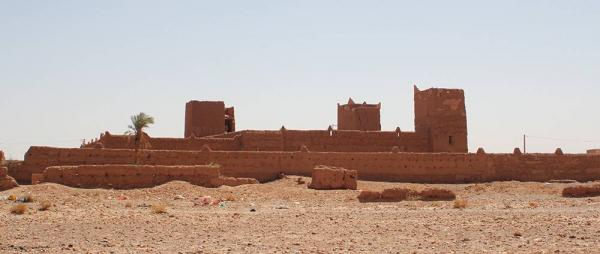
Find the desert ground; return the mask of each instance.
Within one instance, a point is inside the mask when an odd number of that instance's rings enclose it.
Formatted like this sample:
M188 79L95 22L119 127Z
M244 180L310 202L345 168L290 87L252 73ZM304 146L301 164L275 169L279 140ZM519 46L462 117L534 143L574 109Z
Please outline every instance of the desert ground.
M0 253L466 253L581 253L600 252L600 198L565 198L560 195L562 188L570 184L560 183L504 182L452 185L429 185L359 181L358 189L379 190L392 187L407 187L411 188L438 187L453 190L460 200L466 200L468 205L464 209L454 208L455 201L416 201L361 203L355 198L360 191L348 190L335 190L329 191L308 189L306 183L299 184L296 176L288 176L282 179L264 184L214 188L199 187L183 182L171 182L154 188L125 190L80 189L49 183L20 187L0 193ZM30 195L35 200L24 204L29 208L22 216L10 212L20 202L6 199L11 195L18 197ZM201 196L227 200L215 205L203 205ZM52 205L46 210L38 210L43 203ZM301 177L308 183L311 178Z

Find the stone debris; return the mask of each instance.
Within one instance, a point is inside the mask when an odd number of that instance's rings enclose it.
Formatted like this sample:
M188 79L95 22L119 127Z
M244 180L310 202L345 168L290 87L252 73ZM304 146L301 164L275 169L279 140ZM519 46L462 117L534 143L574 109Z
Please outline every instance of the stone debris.
M319 165L314 168L312 172L312 180L308 187L312 189L323 190L345 189L356 190L357 186L357 182L358 174L356 170L349 170L344 168Z

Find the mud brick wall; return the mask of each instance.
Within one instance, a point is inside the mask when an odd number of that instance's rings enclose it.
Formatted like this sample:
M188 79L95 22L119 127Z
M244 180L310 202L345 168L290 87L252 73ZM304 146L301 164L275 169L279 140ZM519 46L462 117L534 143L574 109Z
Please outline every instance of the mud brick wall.
M359 179L366 180L435 183L447 183L480 182L506 180L529 181L545 181L555 179L572 179L582 181L600 180L600 156L582 154L578 155L532 154L523 155L503 154L424 153L362 152L327 152L235 151L180 151L142 150L138 152L131 150L103 149L74 149L43 147L32 147L27 154L24 162L20 169L19 181L24 182L31 181L31 173L40 173L49 166L78 165L126 164L153 165L205 165L213 162L221 165L221 173L226 176L255 178L260 181L275 179L279 173L309 176L316 165L325 165L357 170Z
M299 151L302 146L307 146L310 151L333 152L390 152L395 145L400 151L413 152L429 152L428 137L414 132L381 132L375 131L371 132L359 131L320 131L281 130L283 131L243 131L236 134L219 135L218 137L204 138L148 138L152 150L200 150L207 144L212 150L225 151ZM97 142L102 143L102 147L110 149L133 149L134 145L130 137L122 135L115 135L105 134ZM96 147L94 142L85 146L89 148Z
M218 167L210 166L160 166L138 165L85 165L83 166L54 166L46 168L43 173L45 182L52 182L74 187L87 188L105 188L126 189L151 187L166 183L175 180L185 181L197 185L208 187L215 187L219 186L220 171Z
M0 167L0 191L2 191L10 189L18 186L17 182L12 177L7 174L8 169L5 167Z

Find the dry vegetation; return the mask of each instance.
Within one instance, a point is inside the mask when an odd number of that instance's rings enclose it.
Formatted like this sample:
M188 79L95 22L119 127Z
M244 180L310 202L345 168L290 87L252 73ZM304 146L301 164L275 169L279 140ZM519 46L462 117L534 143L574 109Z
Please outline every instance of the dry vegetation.
M159 203L157 204L153 204L151 207L152 213L157 214L162 214L167 213L167 206L165 204Z
M13 214L21 215L28 211L28 206L24 204L18 204L11 207L10 212Z
M468 201L465 199L457 199L454 201L453 208L458 209L465 209L468 205Z
M32 195L30 194L28 194L24 196L19 199L23 201L21 202L28 203L34 202L34 199Z
M48 210L52 207L52 203L50 201L46 200L40 202L38 210L40 211L44 211Z

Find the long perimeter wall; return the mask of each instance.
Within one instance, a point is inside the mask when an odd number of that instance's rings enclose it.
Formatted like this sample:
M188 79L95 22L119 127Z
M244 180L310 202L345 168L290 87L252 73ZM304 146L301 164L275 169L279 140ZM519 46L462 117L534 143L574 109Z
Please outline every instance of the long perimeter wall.
M327 131L315 130L311 131L285 130L277 131L244 131L211 137L195 138L162 138L146 137L153 150L189 150L194 151L201 150L203 146L208 145L212 150L229 151L298 151L302 146L306 146L310 151L329 152L386 152L391 151L393 147L398 147L400 151L413 152L429 152L428 137L414 132L376 131ZM115 135L105 133L98 140L86 145L87 148L99 147L111 149L134 149L133 136Z
M554 179L572 179L580 181L600 180L600 156L581 154L576 155L534 154L519 155L507 154L420 153L366 152L349 153L343 152L266 152L244 151L213 151L209 150L197 151L128 150L112 149L81 149L42 147L31 147L22 166L17 170L12 171L15 178L21 182L30 182L32 173L40 173L49 166L122 164L155 165L203 165L216 162L222 166L221 173L226 176L254 178L260 181L275 179L279 173L309 176L315 165L327 165L359 170L359 179L367 180L430 183L457 183L513 180L522 181L546 181Z

